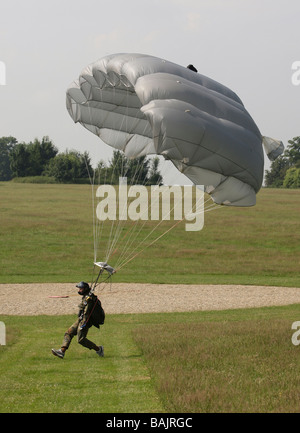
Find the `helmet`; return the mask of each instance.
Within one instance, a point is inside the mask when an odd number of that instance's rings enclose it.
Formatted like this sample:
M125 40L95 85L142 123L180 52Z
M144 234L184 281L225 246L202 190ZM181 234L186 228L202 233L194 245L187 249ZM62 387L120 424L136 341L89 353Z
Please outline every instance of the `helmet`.
M90 289L89 284L85 282L82 281L75 286L78 288L79 288L78 293L78 294L83 295L89 291Z

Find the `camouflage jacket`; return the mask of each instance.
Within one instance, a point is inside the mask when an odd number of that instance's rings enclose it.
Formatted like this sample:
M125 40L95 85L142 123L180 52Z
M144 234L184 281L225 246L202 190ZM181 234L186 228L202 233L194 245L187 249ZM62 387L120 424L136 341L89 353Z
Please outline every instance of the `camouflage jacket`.
M82 320L85 324L87 322L88 327L92 326L92 322L90 319L91 314L97 298L94 294L89 294L82 296L82 300L78 306L79 309L78 316L80 319L81 322Z

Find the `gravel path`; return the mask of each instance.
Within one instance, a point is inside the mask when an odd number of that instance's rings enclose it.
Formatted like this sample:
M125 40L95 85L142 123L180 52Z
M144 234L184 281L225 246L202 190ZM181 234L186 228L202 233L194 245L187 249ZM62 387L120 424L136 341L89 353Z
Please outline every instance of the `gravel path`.
M99 297L107 314L134 313L168 312L214 310L295 304L300 302L300 288L264 286L220 285L201 285L135 284L115 283L111 285L107 285L95 292ZM77 314L77 306L80 301L75 284L64 283L58 284L0 284L0 314L11 315L37 315L41 314L50 315ZM54 298L50 296L69 296L65 298Z

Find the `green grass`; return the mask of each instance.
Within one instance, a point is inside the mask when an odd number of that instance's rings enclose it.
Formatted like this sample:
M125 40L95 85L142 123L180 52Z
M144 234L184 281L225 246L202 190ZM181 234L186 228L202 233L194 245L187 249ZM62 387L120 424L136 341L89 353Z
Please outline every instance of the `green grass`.
M142 349L156 383L157 390L169 412L218 413L272 413L299 412L299 370L300 364L298 348L291 343L291 310L297 319L297 308L281 310L281 315L278 309L270 310L261 320L259 317L263 310L251 311L252 315L241 312L234 314L211 314L202 320L188 323L169 323L163 326L157 325L140 327L135 337Z
M7 327L7 346L0 346L0 368L2 397L0 401L0 412L46 412L157 413L240 412L244 413L299 412L300 362L299 347L292 344L292 322L299 320L299 305L279 307L202 312L158 314L110 315L100 331L92 327L89 337L105 346L105 358L99 358L95 353L79 346L74 339L63 361L50 354L51 347L59 347L64 331L73 321L73 316L0 317Z
M292 323L299 320L299 304L283 307L163 314L108 315L104 328L90 330L90 338L105 347L105 357L101 358L73 342L63 361L50 354L51 347L59 347L65 331L75 318L71 316L0 316L7 328L7 346L0 346L0 369L2 397L0 401L0 412L99 412L103 413L188 412L299 412L299 374L300 366L299 347L292 344ZM300 229L299 213L300 205L300 190L264 189L258 194L256 207L243 209L222 207L206 214L204 229L199 232L185 232L184 225L179 225L128 264L114 277L115 281L150 283L239 284L281 285L299 287ZM90 279L94 252L92 227L91 188L87 185L26 184L0 182L1 217L0 282L72 282ZM157 230L157 236L163 233L172 223L165 222ZM149 221L140 235L142 239L154 225ZM103 236L104 245L110 235L106 225Z
M2 397L0 403L0 412L76 412L99 412L104 413L161 411L162 407L155 391L147 368L142 358L141 351L133 341L130 332L130 318L119 316L110 316L100 332L95 327L89 331L89 338L105 346L105 358L99 358L94 351L89 351L76 343L76 336L63 360L51 355L51 347L59 348L65 331L75 321L73 316L51 317L47 316L29 317L8 317L0 318L5 322L8 336L6 346L0 346L0 364Z
M251 284L293 286L299 287L300 244L299 240L300 226L299 212L300 206L300 190L264 189L258 193L257 205L251 208L238 208L220 207L216 210L205 214L204 229L198 232L186 232L182 223L172 230L153 245L145 250L113 277L115 281L132 282L209 284ZM1 218L0 234L2 247L0 251L0 283L14 282L18 283L33 282L72 282L83 279L90 280L94 255L92 220L91 189L90 185L58 185L24 184L9 182L0 182ZM172 222L163 222L155 232L157 237L171 226ZM145 233L154 227L154 222L149 221L140 233L140 239L145 238ZM107 244L111 224L109 221L103 232L103 246ZM96 259L103 260L104 254L99 254ZM112 266L118 251L112 259ZM127 233L124 229L121 238Z

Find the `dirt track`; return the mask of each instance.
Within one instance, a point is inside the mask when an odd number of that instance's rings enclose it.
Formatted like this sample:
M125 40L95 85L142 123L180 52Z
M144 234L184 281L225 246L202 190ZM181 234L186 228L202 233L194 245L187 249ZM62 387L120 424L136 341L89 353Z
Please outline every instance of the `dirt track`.
M216 285L163 285L114 283L112 286L108 285L95 292L100 298L107 314L189 311L214 310L295 304L300 302L300 288L295 288L264 286ZM77 306L80 300L75 284L0 284L0 314L13 315L36 315L41 314L52 315L77 314ZM51 298L51 296L63 296L69 296L65 298Z

